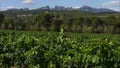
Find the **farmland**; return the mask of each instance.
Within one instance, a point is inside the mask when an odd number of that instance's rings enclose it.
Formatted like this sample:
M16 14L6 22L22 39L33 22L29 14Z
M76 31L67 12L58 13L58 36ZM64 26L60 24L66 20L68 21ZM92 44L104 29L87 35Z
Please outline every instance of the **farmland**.
M1 30L0 33L0 67L3 68L7 68L13 66L19 68L89 68L120 68L120 35L118 34L100 34L82 33L76 33L64 32L62 28L60 32L47 32L29 31L7 31Z
M0 68L120 68L120 0L101 0L95 1L97 0L42 0L12 0L14 1L8 0L0 0Z

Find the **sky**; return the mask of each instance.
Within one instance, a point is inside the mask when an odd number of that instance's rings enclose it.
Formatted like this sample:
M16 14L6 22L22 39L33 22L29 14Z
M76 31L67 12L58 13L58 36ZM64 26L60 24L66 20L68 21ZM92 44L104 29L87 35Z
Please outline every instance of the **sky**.
M34 9L42 7L48 5L52 8L56 5L59 6L71 7L78 8L84 5L89 6L96 8L105 8L112 9L118 11L120 11L120 0L0 0L0 10L4 10L14 8L27 8Z

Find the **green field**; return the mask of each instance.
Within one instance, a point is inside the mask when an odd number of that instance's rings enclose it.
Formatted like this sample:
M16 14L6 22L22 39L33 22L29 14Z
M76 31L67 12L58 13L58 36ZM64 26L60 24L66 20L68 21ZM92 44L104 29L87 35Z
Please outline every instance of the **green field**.
M61 32L41 32L17 31L0 31L0 68L8 68L12 66L19 68L120 68L120 35L116 34L97 34L81 33L83 34L77 33L64 33L61 29Z

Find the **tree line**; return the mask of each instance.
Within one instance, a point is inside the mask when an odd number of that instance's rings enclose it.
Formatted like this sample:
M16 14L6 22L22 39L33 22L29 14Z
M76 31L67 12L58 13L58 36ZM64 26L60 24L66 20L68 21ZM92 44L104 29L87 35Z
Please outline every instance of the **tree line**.
M72 32L89 33L120 33L120 16L114 15L98 16L100 15L92 16L87 15L82 16L78 15L73 15L73 16L69 14L70 15L64 14L66 13L62 14L56 14L49 12L42 12L40 13L30 17L8 17L4 16L1 12L0 15L0 29L3 30L21 30L38 31L60 31L61 27L67 32Z

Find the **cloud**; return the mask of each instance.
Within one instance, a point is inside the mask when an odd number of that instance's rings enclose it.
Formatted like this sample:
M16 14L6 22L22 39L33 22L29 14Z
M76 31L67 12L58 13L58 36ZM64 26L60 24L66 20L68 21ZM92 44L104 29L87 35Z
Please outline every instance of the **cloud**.
M120 0L115 0L113 1L107 2L102 5L105 7L111 7L120 6Z
M5 7L1 7L1 10L0 11L3 11L9 9L18 9L20 7L11 6L7 6Z
M10 9L17 8L19 7L10 6L7 6L6 9Z
M23 3L26 4L33 4L33 0L23 0Z
M92 1L90 0L82 0L86 2Z
M112 0L112 1L104 3L102 6L107 8L112 9L118 11L120 11L120 0Z
M76 9L79 9L81 7L79 6L76 6L72 8Z
M116 11L119 11L120 13L120 9L118 8L112 8Z

